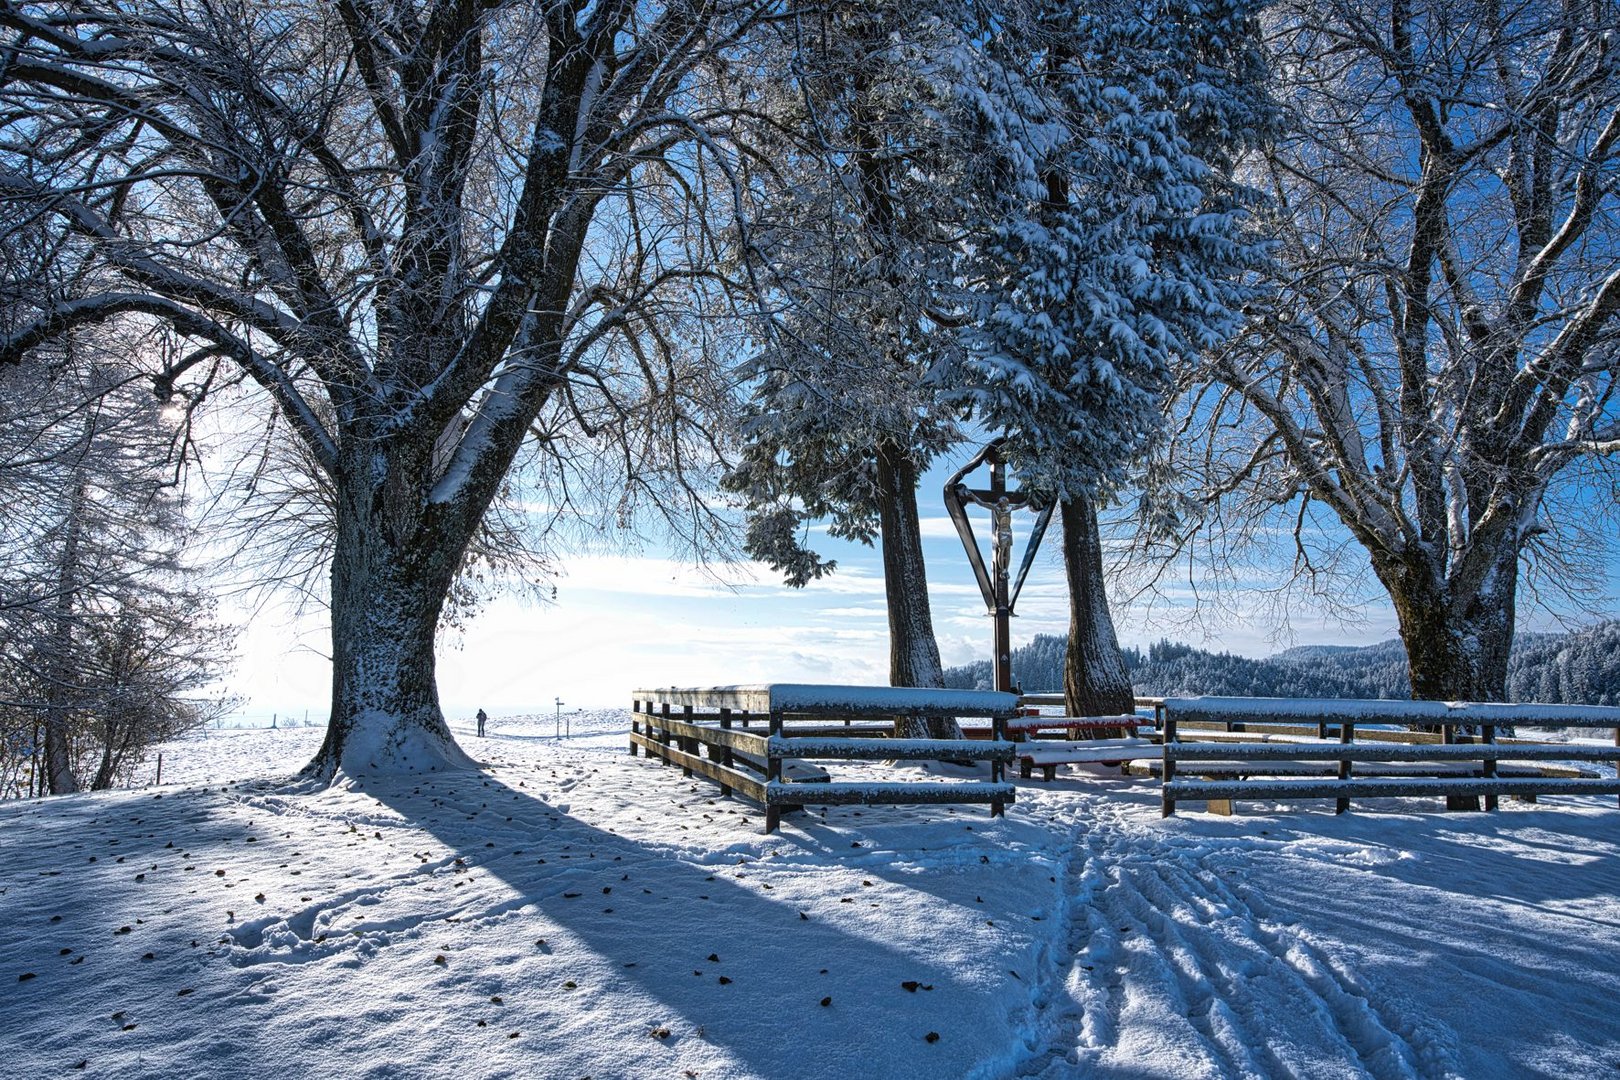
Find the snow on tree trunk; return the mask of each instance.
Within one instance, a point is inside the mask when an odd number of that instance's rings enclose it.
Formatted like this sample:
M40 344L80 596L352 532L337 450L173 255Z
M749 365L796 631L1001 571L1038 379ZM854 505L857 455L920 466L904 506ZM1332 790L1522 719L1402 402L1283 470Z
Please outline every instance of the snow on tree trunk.
M1107 602L1098 525L1091 499L1077 493L1059 503L1062 522L1062 550L1068 586L1071 618L1064 668L1065 709L1069 716L1096 716L1129 714L1134 708L1133 689L1117 640ZM1105 732L1104 737L1124 737L1124 730Z
M411 471L397 460L371 473L390 478L380 483L353 482L351 490L340 493L337 505L337 538L331 574L332 654L332 710L324 743L304 774L323 780L372 773L413 773L476 765L455 742L437 700L435 642L441 609L472 527L453 513L439 521L418 493L399 490L398 477ZM347 475L366 475L352 466Z
M916 497L917 468L903 447L885 442L876 449L876 470L880 508L881 542L890 635L890 685L900 687L942 688L943 670L932 624ZM960 728L953 717L909 718L898 723L898 736L905 738L962 738Z

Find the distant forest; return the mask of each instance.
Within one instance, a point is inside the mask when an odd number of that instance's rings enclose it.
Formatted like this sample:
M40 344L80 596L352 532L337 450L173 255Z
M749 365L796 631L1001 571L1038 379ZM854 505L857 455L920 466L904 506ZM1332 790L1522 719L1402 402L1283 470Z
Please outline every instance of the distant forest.
M1218 695L1337 698L1409 698L1405 651L1397 639L1369 646L1300 646L1261 660L1210 651L1163 639L1146 650L1126 649L1124 654L1136 694L1146 696ZM1611 620L1580 631L1562 634L1528 633L1517 636L1509 666L1508 700L1518 702L1620 705L1620 620ZM1030 643L1012 650L1014 681L1029 693L1061 692L1066 635L1037 635ZM947 688L988 688L992 683L988 660L945 670Z

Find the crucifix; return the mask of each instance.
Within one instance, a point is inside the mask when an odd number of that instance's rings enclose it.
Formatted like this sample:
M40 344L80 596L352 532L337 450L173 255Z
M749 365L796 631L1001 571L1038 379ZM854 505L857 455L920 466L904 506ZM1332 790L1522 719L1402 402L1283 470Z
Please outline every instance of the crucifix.
M1025 490L1012 491L1007 488L1006 463L1001 452L1003 440L992 441L945 484L944 504L957 530L994 623L994 690L1014 693L1010 659L1010 618L1053 512L1053 503L1043 503ZM1032 509L1037 515L1015 580L1011 576L1013 548L1012 519L1014 509ZM991 564L988 570L967 515L967 504L985 507L991 514ZM989 488L970 488L964 478L984 465L990 469Z

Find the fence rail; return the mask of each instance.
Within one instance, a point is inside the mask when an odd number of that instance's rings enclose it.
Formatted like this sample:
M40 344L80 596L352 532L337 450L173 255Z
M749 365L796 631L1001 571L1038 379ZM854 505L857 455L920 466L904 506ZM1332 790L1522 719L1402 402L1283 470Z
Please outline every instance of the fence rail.
M1013 760L1014 746L1005 740L1003 724L1018 711L1014 695L990 692L788 684L642 690L635 693L629 753L642 753L719 783L722 795L739 794L765 807L766 833L778 829L782 812L807 805L988 803L995 816L1015 799L1015 788L1005 780L1005 767ZM990 783L966 780L838 781L817 769L801 769L799 778L783 775L788 761L943 760L989 762ZM896 718L939 715L988 718L992 725L992 740L889 739ZM766 730L748 730L747 724L763 718Z
M1620 762L1620 707L1346 700L1301 701L1286 699L1207 697L1165 700L1161 773L1163 815L1172 815L1179 800L1204 800L1217 812L1230 812L1233 799L1333 798L1340 814L1357 798L1445 796L1451 808L1475 808L1483 795L1486 810L1495 810L1502 794L1533 801L1538 795L1620 795L1620 778L1560 774L1558 770L1515 762ZM1614 745L1496 739L1497 727L1508 726L1612 730ZM1389 763L1411 774L1410 763L1433 766L1432 774L1356 776L1357 763ZM1308 770L1315 763L1336 763L1336 777L1318 779L1282 775L1290 765ZM1187 742L1182 732L1194 739L1231 734L1256 736L1252 741ZM1399 724L1433 731L1357 730L1368 724ZM1184 762L1203 778L1183 779L1177 771ZM1267 732L1295 741L1265 741ZM1296 741L1313 731L1318 740ZM1338 743L1324 741L1331 730Z

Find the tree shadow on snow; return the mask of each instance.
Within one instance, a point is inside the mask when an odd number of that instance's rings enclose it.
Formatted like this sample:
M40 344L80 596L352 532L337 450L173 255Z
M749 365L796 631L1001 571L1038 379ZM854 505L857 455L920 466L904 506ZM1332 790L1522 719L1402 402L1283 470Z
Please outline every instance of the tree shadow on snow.
M911 979L932 986L932 1002L981 994L939 957L908 953L879 939L865 922L850 918L847 929L838 925L837 909L805 912L820 897L796 893L777 876L774 891L754 877L754 860L738 854L758 848L757 832L729 851L724 845L703 854L626 836L573 814L568 781L551 779L543 766L502 768L523 786L516 788L486 772L446 773L408 781L367 781L362 790L461 855L469 870L493 876L515 896L492 915L503 916L515 906L541 944L534 955L585 962L592 974L568 989L537 960L536 976L553 984L547 994L578 994L581 1009L600 1010L599 996L646 1001L646 1013L628 1034L637 1038L612 1060L594 1062L599 1076L674 1066L682 1039L698 1038L753 1074L771 1077L866 1075L877 1054L889 1076L932 1077L967 1065L923 1038L929 1030L945 1030L918 1015L919 998L900 984ZM763 824L751 803L720 801L717 792L639 760L623 762L623 782L650 811L689 816L695 828L705 824L696 807L710 801L746 812L751 831ZM915 1041L916 1054L894 1054L893 1045ZM480 913L468 908L456 917L472 922ZM767 958L752 967L739 962L749 956ZM561 955L583 947L590 957Z

